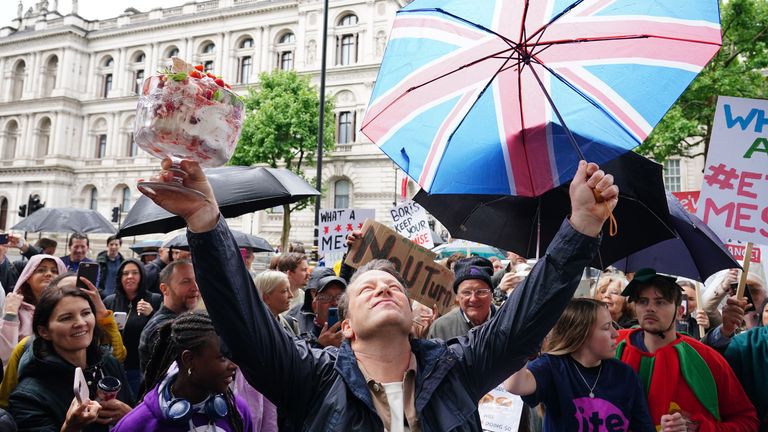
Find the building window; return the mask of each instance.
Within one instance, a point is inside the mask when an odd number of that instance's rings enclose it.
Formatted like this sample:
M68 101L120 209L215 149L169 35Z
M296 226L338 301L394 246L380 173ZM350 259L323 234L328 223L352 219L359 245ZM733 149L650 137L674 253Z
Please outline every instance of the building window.
M254 40L251 38L247 38L242 40L239 46L239 48L243 49L244 48L252 48L254 45Z
M128 138L128 155L129 157L133 157L137 156L138 152L138 147L134 139L134 135L133 133L129 133Z
M26 66L23 60L17 63L13 71L12 83L11 100L20 100L22 96L25 78L26 78Z
M280 69L286 71L293 69L293 51L285 51L280 53Z
M43 75L43 96L47 97L51 95L56 84L56 76L58 68L58 57L54 55L50 57L46 63L45 69Z
M337 37L337 65L349 65L357 62L357 46L358 36L355 34L348 34Z
M144 53L142 51L135 56L134 61L136 63L142 63L145 61L146 57Z
M169 58L178 56L179 53L179 49L177 47L174 47L170 48L166 57Z
M109 56L105 58L105 59L103 62L103 67L107 68L112 67L114 62L112 57Z
M215 52L215 44L211 42L209 42L204 45L203 46L201 52L203 54L210 54Z
M337 144L345 144L355 142L355 112L343 111L338 114L337 121Z
M349 201L350 195L350 185L349 181L345 180L337 180L334 185L334 208L348 208L350 203Z
M339 20L338 26L350 26L358 24L358 18L355 14L349 14L344 16Z
M100 134L97 138L97 149L96 156L99 160L100 159L104 158L106 154L107 136L106 134Z
M128 210L131 206L131 191L129 187L124 187L122 191L121 211L128 211Z
M37 139L38 139L35 157L39 158L43 158L48 154L49 150L51 127L51 123L50 119L46 117L41 120L39 124L38 134Z
M140 70L135 71L134 78L134 93L138 95L138 93L139 95L142 88L145 76L145 73L143 69L138 69Z
M91 189L90 195L90 199L89 208L92 210L97 211L98 209L98 192L96 188L94 187L95 188Z
M239 59L240 64L238 82L243 83L248 83L252 68L252 56L244 56Z
M2 150L1 159L6 160L11 160L14 158L18 139L18 124L15 120L11 120L6 124L4 145Z
M669 159L664 161L663 166L663 170L665 189L669 192L677 192L681 191L681 180L680 159Z
M112 88L113 77L114 76L110 73L104 75L103 79L102 96L103 98L107 98Z
M279 44L291 44L296 42L296 38L294 34L295 33L285 33L279 40Z
M208 73L209 72L213 73L214 65L214 61L210 60L204 62L204 72Z

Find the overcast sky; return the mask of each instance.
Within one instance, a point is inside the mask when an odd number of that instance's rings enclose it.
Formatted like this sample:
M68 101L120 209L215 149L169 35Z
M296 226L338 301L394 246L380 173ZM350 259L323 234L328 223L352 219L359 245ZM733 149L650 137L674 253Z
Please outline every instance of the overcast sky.
M118 17L127 7L134 7L140 11L145 12L152 8L159 7L167 8L184 4L194 0L129 0L125 1L99 0L79 0L78 14L83 17L91 20ZM12 20L16 17L18 0L0 0L0 27L9 26L12 24ZM59 13L65 15L71 12L71 0L59 0ZM37 1L29 0L23 0L24 12L30 7L34 7ZM53 1L49 1L49 5L53 5Z

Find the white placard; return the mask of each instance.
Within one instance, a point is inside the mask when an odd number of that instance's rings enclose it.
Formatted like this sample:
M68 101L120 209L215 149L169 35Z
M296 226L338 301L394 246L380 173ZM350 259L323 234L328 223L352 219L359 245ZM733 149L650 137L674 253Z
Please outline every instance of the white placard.
M369 218L374 220L375 214L375 209L321 209L319 221L319 253L324 254L343 253L346 249L346 238L348 234L355 230L361 229L364 221Z
M520 397L506 391L500 386L498 386L481 399L478 409L481 420L481 424L483 431L496 432L514 432L518 431L521 419L523 406L524 403Z
M698 207L697 214L724 242L737 241L765 244L768 239L768 100L747 99L721 96L718 100Z
M423 207L414 201L408 200L394 207L390 211L390 215L393 221L393 227L399 234L409 239L415 243L428 249L431 249L435 246L431 236L431 231L428 223L427 212Z

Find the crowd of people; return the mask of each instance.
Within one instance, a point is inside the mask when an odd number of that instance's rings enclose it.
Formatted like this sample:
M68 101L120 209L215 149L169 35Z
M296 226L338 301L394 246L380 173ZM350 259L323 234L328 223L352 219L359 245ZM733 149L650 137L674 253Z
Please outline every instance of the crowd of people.
M56 243L44 238L33 245L12 234L8 245L0 245L0 283L8 295L0 297L0 358L3 363L0 404L0 430L121 431L291 431L296 430L481 431L478 401L499 385L525 402L518 431L768 431L768 306L765 279L760 272L750 272L747 287L749 300L734 296L739 270L725 270L702 283L642 269L631 275L607 268L590 289L591 298L573 296L596 252L602 226L619 197L612 178L593 164L582 163L570 189L572 211L543 257L535 261L510 253L505 260L455 256L443 262L454 274L455 308L441 316L433 305L418 304L409 298L409 288L391 261L374 260L356 269L343 264L339 269L311 265L300 246L274 257L266 271L252 272L253 251L238 249L198 165L184 161L185 184L201 192L206 201L188 202L159 191L142 191L161 206L187 220L190 251L160 249L154 259L132 259L121 255L121 239L110 237L95 260L99 268L97 282L77 277L78 264L89 261L90 240L83 233L69 236L67 256L55 257ZM72 388L79 369L84 373L89 397L79 401ZM22 259L11 263L6 249L16 248ZM363 238L357 231L347 238L352 247Z

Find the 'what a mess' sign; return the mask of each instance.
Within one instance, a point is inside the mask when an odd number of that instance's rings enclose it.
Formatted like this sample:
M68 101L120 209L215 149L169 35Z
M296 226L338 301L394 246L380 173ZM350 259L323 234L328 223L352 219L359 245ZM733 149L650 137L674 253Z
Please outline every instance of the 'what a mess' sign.
M365 220L362 232L363 238L354 245L347 255L346 264L356 268L374 259L387 259L393 263L408 285L410 298L430 307L436 304L441 315L448 312L453 305L454 297L452 286L454 277L452 272L445 267L433 261L437 256L432 252L418 245L384 225L372 220Z
M319 227L319 253L324 254L342 253L346 251L346 238L352 231L361 229L365 220L374 218L375 214L375 210L371 209L327 209L320 210Z
M704 180L699 201L697 214L706 223L725 241L734 240L764 244L768 242L768 100L747 99L719 96L704 174Z

